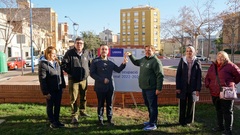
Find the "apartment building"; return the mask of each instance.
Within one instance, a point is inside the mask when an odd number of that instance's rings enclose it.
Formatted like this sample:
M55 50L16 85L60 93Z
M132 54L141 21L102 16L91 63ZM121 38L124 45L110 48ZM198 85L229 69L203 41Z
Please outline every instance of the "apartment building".
M131 45L132 46L136 46L143 45L141 46L148 45L154 45L157 50L161 50L162 48L160 44L160 13L158 9L145 5L147 6L139 6L126 9L121 9L120 12L120 45L127 46Z

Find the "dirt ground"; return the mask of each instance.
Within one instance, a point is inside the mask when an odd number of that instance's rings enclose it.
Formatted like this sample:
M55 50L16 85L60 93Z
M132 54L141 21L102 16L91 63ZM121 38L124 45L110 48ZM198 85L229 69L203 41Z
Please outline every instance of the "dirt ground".
M144 112L138 109L132 108L127 108L115 107L114 106L113 111L114 116L121 116L129 118L138 119L141 117L141 118L146 119L144 118L145 116L147 120L148 117L148 113L147 111L145 112Z

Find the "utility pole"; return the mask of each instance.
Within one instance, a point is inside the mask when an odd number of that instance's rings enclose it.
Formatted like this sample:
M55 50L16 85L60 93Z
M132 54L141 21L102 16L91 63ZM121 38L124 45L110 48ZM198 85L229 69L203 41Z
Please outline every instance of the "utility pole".
M32 5L31 0L30 1L30 37L31 51L31 63L33 63L33 50L32 37ZM34 73L34 64L31 64L32 73Z

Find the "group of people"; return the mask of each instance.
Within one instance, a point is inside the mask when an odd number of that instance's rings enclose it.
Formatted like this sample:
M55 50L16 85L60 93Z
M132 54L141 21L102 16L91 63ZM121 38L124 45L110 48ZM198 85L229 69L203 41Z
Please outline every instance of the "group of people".
M212 101L215 107L217 120L217 126L211 129L215 132L222 132L223 135L232 135L233 115L233 108L234 100L229 100L221 99L220 96L221 87L233 87L240 82L240 70L238 66L231 62L227 53L223 51L219 51L216 56L216 60L212 62L209 68L205 77L205 87L209 89L212 99ZM193 109L194 96L198 96L201 89L202 83L202 70L201 63L196 57L195 49L191 45L186 48L185 56L182 57L178 65L176 77L176 92L177 96L180 100L179 115L179 123L183 126L188 125L193 122L193 118L194 118L193 114L194 108ZM219 83L217 79L217 78L219 78Z
M129 58L134 65L140 67L139 80L139 86L142 90L142 95L149 114L149 121L143 123L144 127L143 130L157 130L158 108L158 96L162 89L164 77L162 64L155 54L155 47L150 45L145 45L145 56L137 60L130 52L125 52L122 64L118 66L115 63L108 59L109 47L103 44L100 48L100 56L94 59L90 62L87 55L84 51L84 41L80 38L76 38L73 49L68 50L64 56L61 64L57 61L56 52L56 48L51 46L46 49L44 53L44 57L41 58L39 66L39 76L40 86L43 94L46 98L47 104L47 115L50 123L50 127L54 128L63 127L64 125L59 120L59 116L62 94L63 90L66 86L63 74L64 70L68 75L68 83L70 99L72 120L71 123L78 123L79 116L91 116L86 113L86 106L87 78L89 75L95 80L94 89L96 93L98 102L97 108L98 122L99 125L104 125L104 104L106 101L106 109L107 123L110 125L114 125L112 118L112 102L114 91L114 84L112 75L113 71L120 72L125 68ZM233 121L233 106L234 100L224 100L219 98L220 88L216 80L216 72L218 72L221 86L233 86L239 82L240 82L240 69L235 64L230 61L226 52L222 51L217 53L217 57L208 70L205 80L205 86L210 89L213 103L216 109L217 115L218 127L213 129L215 131L224 131L225 134L231 134ZM202 70L201 63L196 56L196 50L191 46L187 46L185 54L180 60L177 70L176 77L176 94L179 99L179 125L186 126L193 122L193 105L194 103L193 94L198 97L201 90L202 84ZM77 103L78 95L80 95L80 107Z

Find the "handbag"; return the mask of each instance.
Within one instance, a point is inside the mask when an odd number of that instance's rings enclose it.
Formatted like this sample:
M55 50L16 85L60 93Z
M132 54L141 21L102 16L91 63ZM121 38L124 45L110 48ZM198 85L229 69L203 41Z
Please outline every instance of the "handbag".
M237 93L235 85L234 87L222 87L220 84L220 80L218 76L217 67L215 66L216 77L218 82L218 84L220 88L220 96L219 94L220 99L228 100L232 100L237 99Z
M231 100L237 99L237 97L236 88L234 87L222 87L220 93L220 99Z

